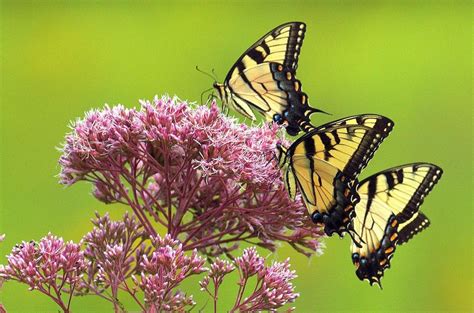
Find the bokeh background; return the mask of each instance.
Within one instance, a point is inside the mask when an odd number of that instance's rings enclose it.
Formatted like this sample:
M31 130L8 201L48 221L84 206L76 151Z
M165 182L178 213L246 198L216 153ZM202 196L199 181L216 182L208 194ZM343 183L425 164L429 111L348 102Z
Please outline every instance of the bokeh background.
M7 233L6 240L0 244L0 264L14 244L22 240L38 239L50 231L77 242L91 227L89 220L95 211L110 211L118 218L126 208L105 206L90 196L90 186L82 183L66 189L57 183L59 153L56 149L62 141L69 122L90 109L100 107L105 103L138 106L138 100L166 93L190 100L199 100L200 93L212 84L212 80L194 70L197 65L206 70L214 68L222 80L238 56L258 38L272 28L286 21L299 20L307 22L308 28L297 74L314 105L333 114L312 117L315 124L358 113L380 113L392 118L397 126L362 176L366 176L389 167L415 161L429 161L442 166L445 174L422 208L432 221L430 228L399 249L383 281L383 291L357 279L350 259L349 239L329 238L323 256L306 259L285 245L268 258L282 260L289 256L299 276L295 283L301 296L295 304L298 312L461 312L473 310L472 179L472 111L471 2L449 1L351 2L339 1L261 1L205 2L97 1L55 2L1 1L1 120L0 233ZM13 282L4 284L0 300L10 312L55 312L55 307L45 297ZM110 304L91 297L74 299L73 312L102 312L110 310ZM194 280L185 286L198 300L200 308L206 303ZM235 300L231 294L222 295L222 309ZM229 281L225 290L230 293L234 288L234 281Z

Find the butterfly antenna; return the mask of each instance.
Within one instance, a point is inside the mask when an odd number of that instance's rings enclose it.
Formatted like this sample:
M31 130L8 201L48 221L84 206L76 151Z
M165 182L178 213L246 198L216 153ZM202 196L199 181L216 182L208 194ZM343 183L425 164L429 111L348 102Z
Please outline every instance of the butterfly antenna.
M200 69L199 68L196 64L196 70L201 73L209 77L215 81L216 81L215 78L216 77L214 77L210 74Z
M211 71L214 77L215 81L218 81L218 78L215 72L215 71L214 67Z

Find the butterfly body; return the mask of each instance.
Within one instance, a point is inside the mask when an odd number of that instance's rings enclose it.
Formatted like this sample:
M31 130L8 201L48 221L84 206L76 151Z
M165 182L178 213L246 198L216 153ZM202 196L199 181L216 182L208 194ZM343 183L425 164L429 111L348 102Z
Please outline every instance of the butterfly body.
M254 110L262 114L267 121L272 121L285 126L289 135L297 135L301 129L307 131L313 127L310 123L310 114L321 111L309 106L307 95L301 90L301 83L296 77L296 72L300 50L302 45L306 28L306 24L299 22L290 22L277 27L265 35L249 48L236 62L228 73L223 83L215 83L213 86L218 96L224 105L235 110L250 119L255 120Z

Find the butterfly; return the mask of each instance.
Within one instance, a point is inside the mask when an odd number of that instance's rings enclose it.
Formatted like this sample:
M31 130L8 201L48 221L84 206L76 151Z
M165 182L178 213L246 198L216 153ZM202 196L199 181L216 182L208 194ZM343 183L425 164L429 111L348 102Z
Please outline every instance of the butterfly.
M435 165L427 163L414 163L396 167L380 172L361 181L357 188L360 200L355 207L356 216L354 220L354 229L363 241L362 244L351 244L352 260L356 268L356 273L360 280L368 280L372 286L375 282L381 287L381 279L385 270L390 267L390 262L397 245L401 245L430 225L428 218L419 210L420 205L441 177L442 169Z
M357 176L370 160L380 144L388 135L395 124L389 119L380 115L370 114L349 117L322 125L300 137L287 149L278 144L278 162L284 173L283 179L290 198L294 199L298 189L314 223L323 225L325 233L330 236L335 232L341 236L347 231L351 236L352 226L352 220L355 214L354 207L358 200L357 194L354 183Z
M324 112L309 106L307 96L301 89L301 82L295 77L298 64L298 60L306 29L306 25L301 22L289 22L275 28L261 38L239 57L228 73L223 83L214 82L213 87L217 92L218 96L224 105L233 109L252 120L256 119L253 109L264 115L265 119L286 126L287 133L294 136L302 129L306 131L315 127L310 124L310 114L317 112Z

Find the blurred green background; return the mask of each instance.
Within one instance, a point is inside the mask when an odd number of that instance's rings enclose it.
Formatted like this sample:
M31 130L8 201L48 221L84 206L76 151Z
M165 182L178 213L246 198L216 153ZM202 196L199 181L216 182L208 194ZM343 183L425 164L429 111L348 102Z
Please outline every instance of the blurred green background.
M77 242L91 227L89 220L95 211L113 211L116 218L122 214L124 207L106 207L90 196L90 186L84 182L65 189L57 183L59 147L70 120L83 115L84 110L100 107L105 103L138 106L138 100L167 93L191 100L199 100L200 93L212 84L211 80L194 69L197 64L206 71L215 68L221 80L238 56L258 38L272 28L286 21L299 20L306 22L308 29L299 64L298 76L313 105L334 114L313 117L316 124L357 113L380 113L392 118L397 126L362 176L368 175L389 167L415 161L427 161L441 165L445 175L421 208L433 221L430 228L397 251L391 269L386 272L383 291L357 279L350 259L349 239L328 238L324 255L308 260L285 245L269 258L283 259L289 256L299 276L295 284L301 296L295 304L298 312L448 312L473 310L472 179L472 94L471 20L472 6L471 1L397 2L290 1L188 2L111 1L51 2L1 1L1 118L0 233L7 233L6 239L0 246L0 264L14 244L22 240L38 239L50 231ZM43 295L27 291L27 287L13 282L4 284L0 300L10 312L55 312L55 307ZM103 312L111 309L109 304L95 298L74 299L73 312ZM195 296L201 308L206 302L195 280L186 286ZM223 308L235 300L231 294L222 294ZM226 292L234 291L234 281L228 281Z

